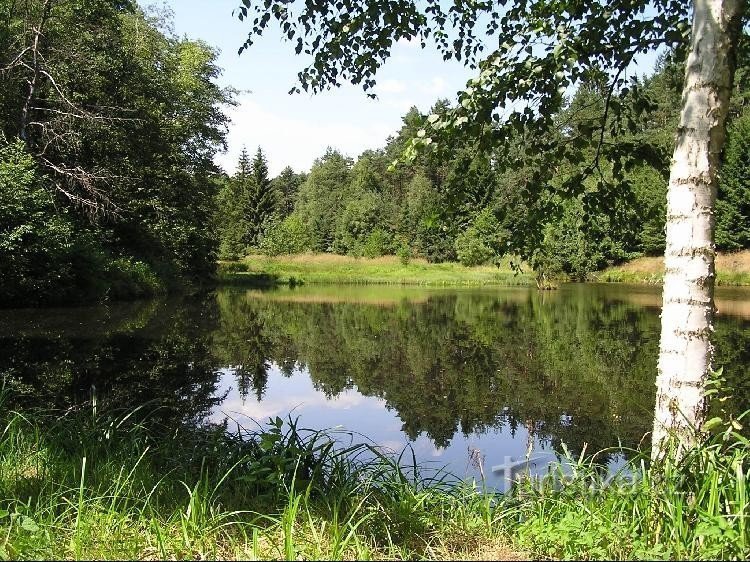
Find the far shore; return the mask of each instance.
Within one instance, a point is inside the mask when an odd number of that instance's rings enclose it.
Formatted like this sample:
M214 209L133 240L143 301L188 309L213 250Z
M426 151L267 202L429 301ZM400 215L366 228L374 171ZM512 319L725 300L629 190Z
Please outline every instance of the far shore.
M664 272L664 259L660 256L642 257L614 267L609 268L595 275L595 280L603 282L640 283L651 284L662 284ZM718 253L716 259L716 284L724 286L750 286L750 249L737 252L731 253Z
M509 257L504 258L498 265L464 266L458 263L429 263L423 259L412 259L405 263L395 256L384 256L373 258L308 253L304 254L276 256L252 255L235 262L219 262L219 280L224 283L235 283L256 286L296 285L305 283L316 284L355 284L445 286L535 286L534 275L529 266ZM663 283L663 257L642 257L589 275L589 280L597 282L646 284L655 285ZM716 261L717 276L716 283L721 286L750 286L750 249L738 252L718 254ZM520 263L520 271L513 266Z

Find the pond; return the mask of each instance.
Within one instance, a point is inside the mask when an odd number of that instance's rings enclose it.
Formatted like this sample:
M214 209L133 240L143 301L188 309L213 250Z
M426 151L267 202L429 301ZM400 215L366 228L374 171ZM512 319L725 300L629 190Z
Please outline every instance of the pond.
M269 417L299 417L300 425L311 428L340 428L385 450L401 452L428 466L444 466L459 476L481 479L480 469L489 485L503 489L507 473L493 470L530 454L538 471L567 451L577 455L585 447L589 453L612 447L637 448L651 428L659 331L660 288L646 286L571 284L547 293L528 288L455 289L372 286L307 286L269 290L224 289L198 298L169 299L61 309L23 309L0 311L0 374L21 398L18 408L41 404L63 409L82 406L96 393L98 403L131 409L144 404L158 406L156 418L168 424L221 422L228 419L228 428L265 423ZM750 289L717 290L716 364L722 366L734 393L727 406L738 412L750 407ZM601 454L602 465L615 466L622 462L623 453Z

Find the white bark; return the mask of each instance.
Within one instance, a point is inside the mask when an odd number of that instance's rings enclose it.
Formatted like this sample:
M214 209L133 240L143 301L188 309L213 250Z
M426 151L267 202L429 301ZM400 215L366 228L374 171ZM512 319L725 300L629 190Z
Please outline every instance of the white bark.
M678 456L693 444L703 421L704 407L704 385L712 367L713 351L710 340L713 329L714 307L714 213L720 157L725 137L725 122L728 111L734 68L733 51L738 33L743 0L695 0L690 52L687 62L680 124L678 130L668 189L665 264L660 352L658 366L657 391L653 440L653 458L663 455L668 436L674 436Z

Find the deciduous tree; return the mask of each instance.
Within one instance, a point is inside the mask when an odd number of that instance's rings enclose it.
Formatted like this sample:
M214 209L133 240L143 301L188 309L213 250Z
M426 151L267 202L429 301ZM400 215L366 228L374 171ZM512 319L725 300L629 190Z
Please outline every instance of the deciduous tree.
M275 21L297 52L312 56L312 63L299 73L299 84L292 91L322 91L348 81L360 85L371 96L376 72L390 55L395 42L404 39L433 44L445 59L458 58L479 72L458 95L458 106L430 116L407 150L407 157L433 145L444 146L462 137L473 141L480 149L496 151L495 155L516 154L518 159L497 158L498 167L529 169L526 184L517 187L534 198L543 188L566 196L582 194L587 176L596 179L594 188L586 187L586 206L606 203L626 167L634 165L633 143L616 141L625 132L635 132L638 115L648 107L637 84L628 77L638 56L664 46L689 53L680 124L672 166L667 209L666 273L653 454L661 454L666 435L676 433L681 444L690 445L693 433L686 428L701 426L704 382L711 368L712 352L709 339L713 320L714 250L714 209L718 172L734 71L733 56L744 8L742 0L693 0L691 32L689 3L677 0L616 0L605 2L530 0L508 5L501 1L454 2L449 7L439 0L422 2L395 0L348 0L301 2L278 0L253 3L248 0L237 11L252 27L242 52ZM568 88L596 78L600 83L604 100L598 116L550 136ZM575 164L575 172L560 178L560 162ZM605 159L612 164L612 182L603 166ZM628 105L619 100L625 95L632 97ZM520 141L521 151L508 150Z

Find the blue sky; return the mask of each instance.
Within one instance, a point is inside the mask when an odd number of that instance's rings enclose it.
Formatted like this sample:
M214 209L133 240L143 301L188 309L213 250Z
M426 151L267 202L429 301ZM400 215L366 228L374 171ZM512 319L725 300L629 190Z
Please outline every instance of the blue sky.
M378 73L377 100L369 99L360 88L349 85L313 96L308 94L289 95L288 91L295 84L297 72L306 66L307 59L295 55L292 43L282 41L275 28L240 56L236 52L247 36L248 24L240 21L231 14L241 0L138 0L142 6L166 6L174 13L174 30L178 35L203 40L220 50L219 65L225 70L220 83L242 90L238 98L238 106L229 111L232 120L228 140L229 150L216 159L231 174L243 145L252 153L260 145L268 157L271 176L278 174L284 166L290 165L297 171L308 171L314 159L323 154L329 145L355 158L365 149L381 147L388 135L394 134L401 126L401 118L413 104L426 112L439 97L453 99L473 73L456 61L444 62L434 49L423 50L416 44L401 42L394 47L391 58ZM638 73L652 69L654 57L650 56L638 63Z
M245 91L238 97L239 105L232 109L228 153L218 157L218 163L231 173L243 144L253 153L259 144L268 156L271 175L276 175L286 164L298 171L308 171L315 158L323 154L327 146L332 146L353 157L358 156L364 149L382 147L387 136L396 132L401 127L401 118L413 104L425 111L440 97L452 98L473 74L459 63L443 61L436 53L404 42L395 46L391 58L378 74L377 100L369 99L360 88L349 85L313 96L306 94L287 95L295 82L297 72L305 66L306 59L294 55L293 44L282 40L275 30L240 56L236 52L246 38L248 26L232 16L232 10L240 4L240 0L170 0L166 1L140 0L142 6L168 6L174 13L174 29L177 34L203 40L221 50L219 65L225 70L220 83Z

